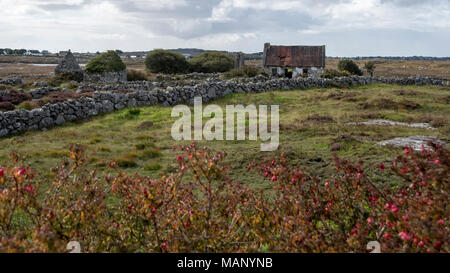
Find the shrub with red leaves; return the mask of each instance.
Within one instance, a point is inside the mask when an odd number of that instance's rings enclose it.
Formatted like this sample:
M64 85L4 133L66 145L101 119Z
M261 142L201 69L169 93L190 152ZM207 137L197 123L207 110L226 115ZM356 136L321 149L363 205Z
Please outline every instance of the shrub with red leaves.
M449 252L449 209L448 205L450 152L442 147L433 146L433 150L414 151L410 149L396 158L390 169L385 163L378 164L376 169L400 178L402 184L396 188L381 187L371 182L362 162L354 163L335 157L336 173L327 179L318 178L302 167L292 167L284 154L260 165L252 164L248 169L256 168L262 175L265 182L273 185L271 190L256 190L227 178L228 166L223 163L226 153L217 153L192 145L180 147L180 154L175 157L178 169L155 179L121 172L100 177L87 165L88 159L84 152L85 146L71 145L71 160L65 159L61 165L53 170L55 176L42 187L42 180L22 160L16 153L12 154L13 165L0 168L0 252L61 252L69 241L79 241L83 252L258 252L368 252L367 246L370 241L380 242L382 252ZM27 225L15 225L14 218L19 213ZM112 162L108 165L114 170L118 165Z

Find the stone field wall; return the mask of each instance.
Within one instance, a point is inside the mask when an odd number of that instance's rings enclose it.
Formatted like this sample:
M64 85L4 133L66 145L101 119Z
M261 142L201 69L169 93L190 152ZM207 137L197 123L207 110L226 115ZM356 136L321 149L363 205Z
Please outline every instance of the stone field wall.
M84 76L83 81L86 82L107 83L117 83L126 82L127 80L127 72L128 71L124 70L123 71L115 72L91 73L84 73Z
M192 105L194 97L201 96L204 103L231 93L256 93L274 90L287 90L291 89L337 87L364 85L375 83L380 83L404 85L427 85L450 86L450 81L446 79L418 78L383 78L361 77L354 76L334 79L306 79L300 78L296 79L256 77L243 82L235 80L224 81L215 79L208 80L204 82L198 82L194 85L188 83L183 86L168 86L164 89L160 87L161 83L143 82L131 82L108 86L109 90L125 89L137 91L125 94L107 91L96 91L92 97L84 97L74 100L70 100L53 104L47 104L41 108L26 110L22 109L0 113L0 137L32 130L38 130L62 124L68 121L83 119L88 117L110 112L128 107L134 107L156 105L169 106L184 102Z

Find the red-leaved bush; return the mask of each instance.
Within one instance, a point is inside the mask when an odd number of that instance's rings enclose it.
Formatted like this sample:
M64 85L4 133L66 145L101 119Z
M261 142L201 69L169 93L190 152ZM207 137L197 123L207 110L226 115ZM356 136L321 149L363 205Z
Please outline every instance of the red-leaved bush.
M401 182L400 187L392 188L373 184L366 173L362 162L355 163L335 158L336 173L330 178L321 179L310 174L306 169L291 166L284 154L261 164L251 163L249 170L256 169L273 188L269 190L256 190L227 178L228 166L223 163L226 153L215 153L194 144L180 148L181 153L177 157L178 169L156 179L119 172L115 175L116 163L110 162L111 174L100 176L88 164L84 146L74 145L70 147L70 159L65 159L61 165L53 170L54 177L47 182L25 165L19 155L12 153L12 165L0 168L0 252L65 252L68 241L79 241L83 252L368 252L367 245L369 241L379 241L382 252L449 252L449 209L448 205L450 153L445 148L436 146L431 150L416 152L406 148L405 153L397 157L390 168L381 163L378 171L389 172Z

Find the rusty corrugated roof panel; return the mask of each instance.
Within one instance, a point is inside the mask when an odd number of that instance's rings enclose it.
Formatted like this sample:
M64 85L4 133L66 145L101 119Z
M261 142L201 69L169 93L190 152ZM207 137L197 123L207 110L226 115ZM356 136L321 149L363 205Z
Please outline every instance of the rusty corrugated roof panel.
M325 67L325 46L270 46L265 49L265 54L264 66L275 66L298 67Z

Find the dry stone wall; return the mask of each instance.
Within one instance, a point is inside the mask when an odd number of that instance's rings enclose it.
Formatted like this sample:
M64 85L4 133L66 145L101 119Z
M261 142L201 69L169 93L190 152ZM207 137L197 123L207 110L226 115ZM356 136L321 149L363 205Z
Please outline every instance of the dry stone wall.
M84 82L108 83L117 83L126 82L127 80L127 72L128 71L124 70L123 71L115 72L91 73L85 72L84 75Z
M137 91L125 94L102 91L95 92L92 97L84 97L74 100L70 100L53 104L47 104L41 108L30 110L22 109L0 113L0 137L32 130L37 130L47 128L67 122L114 111L129 107L149 106L158 104L168 106L183 102L192 104L194 97L201 96L204 102L207 102L231 93L256 93L269 91L319 87L322 88L327 87L364 85L374 83L381 83L405 85L424 84L443 86L450 86L450 81L446 79L418 78L383 78L361 77L346 77L334 79L295 79L275 78L263 80L251 80L247 82L241 82L234 80L227 81L209 80L195 85L175 86L169 86L164 89L155 86L149 82L136 82L119 84L110 88L123 89L132 89Z

